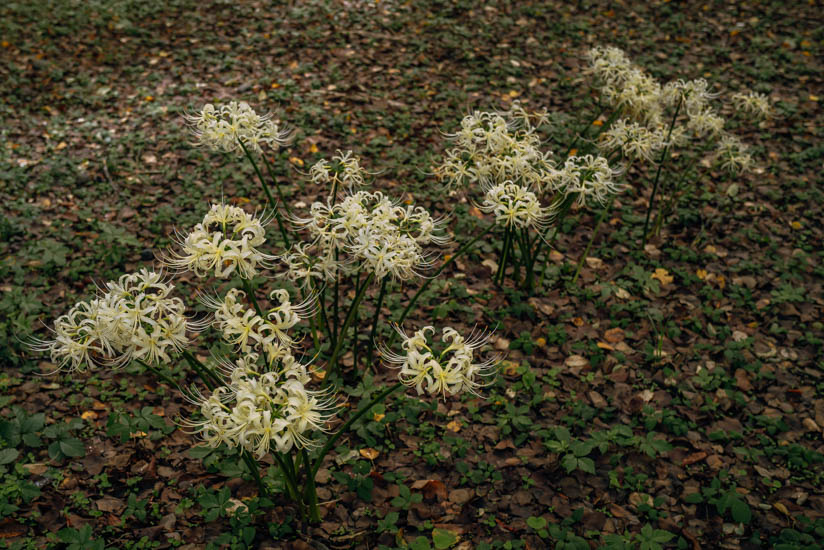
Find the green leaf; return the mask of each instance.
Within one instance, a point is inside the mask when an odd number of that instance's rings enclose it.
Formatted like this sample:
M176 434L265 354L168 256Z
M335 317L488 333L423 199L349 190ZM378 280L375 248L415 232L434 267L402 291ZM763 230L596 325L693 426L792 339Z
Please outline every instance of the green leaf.
M435 528L432 533L432 537L436 550L444 550L449 548L458 542L459 538L458 535L445 529Z
M410 550L431 550L431 545L428 539L422 536L418 536L410 545Z
M527 519L526 523L529 527L536 531L542 529L546 527L546 520L542 517L536 517L532 516Z
M751 520L751 511L747 503L740 499L737 498L732 501L731 508L731 514L734 521L740 523L749 523Z
M85 448L82 442L76 438L66 438L58 441L60 450L63 454L69 457L80 457L85 456Z
M16 460L20 452L15 449L8 448L0 450L0 465L8 464Z

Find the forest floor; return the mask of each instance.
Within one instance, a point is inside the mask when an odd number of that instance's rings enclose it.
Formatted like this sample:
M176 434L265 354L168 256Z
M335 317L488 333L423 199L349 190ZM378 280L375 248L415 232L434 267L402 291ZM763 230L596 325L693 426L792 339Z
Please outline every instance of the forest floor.
M549 548L821 548L824 538L824 227L821 205L824 201L824 9L820 2L753 2L379 1L191 1L60 2L9 2L0 7L0 395L0 540L10 548ZM318 474L322 524L306 528L286 501L266 506L233 453L201 448L175 423L194 409L178 393L139 368L53 375L54 364L27 351L23 342L105 281L146 266L169 244L175 228L191 228L220 197L251 208L265 200L243 160L194 148L182 117L208 102L242 100L296 128L295 142L270 156L285 193L295 207L308 205L324 193L302 175L317 159L352 148L375 175L374 187L453 217L452 234L462 243L481 220L471 198L450 196L430 174L463 116L473 110L507 109L516 100L529 109L547 108L565 129L596 114L583 56L595 45L616 45L659 80L704 78L724 94L753 89L772 98L775 117L734 130L751 146L757 168L735 178L707 166L645 248L638 246L653 173L641 170L617 201L573 284L573 271L592 234L597 211L581 208L562 226L542 284L531 297L511 282L496 287L489 262L501 239L491 237L432 284L408 325L497 326L494 347L509 355L484 398L417 399L413 391L392 399L343 440ZM382 367L376 375L344 389L351 406L390 382L395 373ZM546 148L562 153L573 130L546 134ZM399 311L412 290L404 287L384 304L387 316ZM180 292L192 304L199 281L185 277Z

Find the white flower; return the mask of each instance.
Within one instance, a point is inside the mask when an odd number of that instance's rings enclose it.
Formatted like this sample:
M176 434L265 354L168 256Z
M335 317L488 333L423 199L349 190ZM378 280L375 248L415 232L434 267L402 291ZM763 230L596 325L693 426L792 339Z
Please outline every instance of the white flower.
M511 182L507 182L491 187L486 191L484 201L478 208L482 211L494 215L496 223L510 229L517 228L523 229L532 228L542 230L551 219L551 210L542 207L536 195L525 187Z
M169 296L174 287L164 281L162 275L144 269L139 272L121 276L118 280L106 283L106 292L96 299L76 304L69 312L55 320L54 340L34 339L32 349L50 352L52 361L61 369L73 371L104 366L114 367L124 365L133 360L141 360L150 364L171 361L171 356L185 348L190 343L186 333L202 329L199 324L190 322L185 316L185 307L181 299Z
M465 391L477 395L480 388L488 384L484 379L494 374L495 368L502 358L496 354L484 360L476 362L475 352L489 341L492 332L473 332L466 339L450 327L443 328L440 345L433 349L434 345L429 343L429 335L434 334L435 328L428 326L416 332L410 337L399 326L394 328L403 339L401 346L405 351L403 355L394 353L383 346L381 353L384 359L400 368L399 379L404 385L415 388L419 395L425 392L432 394L452 395Z
M208 396L198 396L193 401L199 408L202 420L186 420L183 424L200 437L207 446L216 447L222 443L232 448L243 448L261 459L271 451L286 453L295 448L310 448L316 445L310 434L315 431L325 431L328 420L334 415L335 403L326 392L311 391L306 388L309 378L306 374L307 365L299 365L293 358L264 366L258 366L257 354L249 354L237 360L235 364L225 363L221 367L225 377L224 384L216 389Z
M732 95L733 103L736 109L755 116L766 119L772 115L772 109L769 98L765 95L752 91L746 93L740 92Z
M546 122L546 112L528 113L519 105L513 105L512 110L499 112L476 112L463 118L460 130L445 137L455 142L455 147L447 151L443 162L434 169L436 177L450 187L460 187L468 184L495 185L508 181L514 181L540 190L543 183L542 173L552 165L547 154L540 151L540 141L530 120L536 118L536 125Z
M620 149L625 157L629 159L641 159L652 162L656 153L664 148L666 144L666 137L662 128L651 129L636 122L631 122L626 119L618 119L606 130L600 135L599 149L604 152L608 152Z
M199 113L184 116L191 128L197 144L218 151L243 153L239 141L251 152L261 152L261 144L265 144L276 149L290 142L291 136L290 131L280 129L277 122L273 120L271 114L259 115L245 102L232 101L227 105L223 105L217 108L211 104L205 104Z
M716 159L722 168L732 173L739 173L750 169L752 165L752 158L747 152L748 146L740 141L740 139L731 135L724 135L719 142L716 151Z
M554 179L554 189L568 196L576 193L578 204L583 205L588 198L592 199L603 205L607 202L609 196L620 192L622 186L615 182L614 178L623 171L619 169L614 169L609 166L607 159L601 156L585 155L583 156L573 156L567 159L563 167Z
M201 278L212 274L219 279L228 279L235 274L244 279L250 279L259 273L259 267L270 268L270 262L277 257L262 253L258 248L266 242L264 226L269 220L260 219L245 212L241 208L224 204L213 204L201 223L197 224L189 234L176 239L181 252L172 252L163 259L164 263L174 269L191 271Z

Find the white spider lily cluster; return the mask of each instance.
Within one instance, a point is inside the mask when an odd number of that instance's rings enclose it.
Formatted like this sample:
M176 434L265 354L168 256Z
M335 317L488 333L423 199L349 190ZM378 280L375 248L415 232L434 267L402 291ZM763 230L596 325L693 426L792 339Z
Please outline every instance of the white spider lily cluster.
M216 107L207 103L199 112L185 117L191 128L198 145L217 151L243 153L240 141L251 152L260 152L262 143L276 149L290 142L291 131L281 129L271 114L258 115L246 102L231 101L229 104Z
M193 399L204 419L183 422L208 446L215 447L224 444L231 448L243 448L261 459L272 449L287 454L293 447L304 448L315 446L310 432L325 431L326 422L334 415L335 403L326 393L308 390L305 386L310 380L306 366L295 360L290 354L266 367L258 366L258 354L248 353L232 364L226 363L221 366L226 377L224 385L217 388L208 396L199 396Z
M746 93L740 92L732 95L731 98L736 109L750 115L766 119L772 117L772 107L769 99L766 95L751 91Z
M435 333L435 328L429 325L416 332L410 337L397 325L396 330L403 339L401 346L405 352L401 355L384 348L381 352L384 359L400 368L399 379L404 385L415 388L419 396L425 392L434 395L456 394L465 391L478 396L478 390L488 384L484 379L495 374L495 368L502 358L496 354L484 360L475 361L476 351L488 342L493 333L473 331L467 339L450 327L445 327L442 332L441 341L442 351L435 351L429 337Z
M740 141L740 139L732 135L726 135L720 139L715 151L716 159L722 168L732 173L738 173L746 170L750 168L752 164L752 159L751 155L747 153L748 146Z
M501 184L493 185L486 191L483 203L477 207L483 212L493 214L497 224L507 228L535 228L542 231L552 218L552 210L541 206L536 195L523 186L510 182L506 182Z
M291 221L298 227L308 229L312 240L310 244L297 245L281 257L288 267L287 278L312 286L313 280L321 283L333 280L337 273L349 274L363 268L372 273L379 279L389 276L396 280L408 280L420 274L431 265L431 260L423 247L430 244L443 245L450 241L443 233L445 219L434 219L423 207L403 206L394 203L380 192L359 191L347 196L338 204L315 202L310 206L310 216L306 218L293 217Z
M574 196L579 205L583 205L588 199L593 200L603 205L608 201L609 197L621 191L622 186L615 181L615 177L620 174L623 170L610 167L607 159L601 156L585 155L581 156L572 156L567 159L561 169L553 171L552 186L554 190L566 196Z
M614 47L595 47L588 52L589 64L588 73L596 76L598 88L605 102L626 116L616 121L602 133L598 148L605 154L618 150L629 160L652 161L656 153L666 147L686 145L691 139L706 142L718 141L726 145L720 147L728 153L736 148L729 146L735 141L724 129L726 121L710 103L720 95L712 90L705 79L671 81L662 87L656 80L630 61L624 52ZM755 116L764 117L769 116L770 106L767 97L752 92L732 95L732 99L737 108ZM733 153L716 155L728 170L739 171L748 168L751 163L743 160L743 156Z
M202 297L202 303L214 310L214 325L221 333L225 341L235 347L237 352L245 354L252 352L263 354L269 365L290 355L290 348L295 342L287 332L302 319L310 317L315 311L315 303L313 295L301 304L291 304L287 290L277 289L270 293L270 300L276 305L264 312L265 318L244 303L245 292L238 289L230 289L222 300L214 298Z
M462 187L466 185L479 184L484 187L497 185L508 181L517 182L527 187L543 190L546 172L553 166L548 154L540 150L540 141L535 129L546 121L546 112L529 114L516 104L511 110L502 112L476 112L463 118L459 131L445 136L455 143L454 147L446 152L446 158L435 170L435 175L449 187ZM531 118L536 118L536 122L532 125Z
M308 366L298 361L292 353L293 338L287 332L301 320L312 315L315 305L311 299L299 304L291 304L287 290L277 289L270 293L270 299L275 305L264 312L265 318L244 304L245 292L232 288L223 299L202 298L203 303L215 310L214 324L239 358L233 363L220 364L225 383L206 397L201 396L194 400L204 419L187 421L187 425L200 435L207 445L214 447L224 443L230 447L241 447L261 458L272 449L285 453L294 447L303 448L314 445L307 432L323 430L335 407L332 399L324 392L310 391L306 387L311 380Z
M624 119L618 119L606 130L602 133L598 146L600 151L605 154L611 151L620 150L625 158L630 160L641 159L652 163L654 155L666 146L666 135L663 127L650 128L642 124Z
M178 236L177 243L181 251L171 251L162 261L172 269L193 271L198 277L205 277L211 274L220 279L228 279L235 274L244 279L250 279L259 273L259 267L269 267L269 263L277 257L261 253L258 248L266 242L264 227L268 220L258 218L245 212L242 208L224 204L213 204L201 223L197 224L188 235Z
M116 281L106 283L106 291L96 299L77 303L69 312L56 320L53 331L55 336L54 340L34 340L31 347L38 351L49 352L52 360L61 370L78 371L105 366L122 366L133 360L140 360L150 364L170 361L172 355L182 350L189 342L186 332L200 330L201 326L188 321L185 315L185 307L181 299L170 296L174 286L164 281L161 274L143 269L139 272L122 276Z
M365 178L369 175L367 171L362 168L360 164L360 159L350 150L344 153L338 150L332 158L331 163L325 159L321 159L310 168L309 175L314 183L330 186L330 193L336 183L350 191L354 188L363 186L365 183Z

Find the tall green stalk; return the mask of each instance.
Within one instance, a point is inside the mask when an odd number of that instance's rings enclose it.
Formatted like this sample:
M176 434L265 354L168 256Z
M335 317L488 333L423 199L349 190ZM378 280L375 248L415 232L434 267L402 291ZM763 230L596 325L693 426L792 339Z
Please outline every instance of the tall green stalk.
M384 298L387 284L389 280L389 276L385 276L382 280L376 305L375 312L373 316L367 351L367 366L371 368L373 361L374 345L380 313Z
M243 143L239 138L238 141L246 157L251 164L256 174L265 193L270 206L274 213L280 231L283 239L285 248L289 248L290 244L286 230L282 221L278 205L271 193L265 180L251 154Z
M647 240L648 230L651 213L654 207L654 203L658 189L662 169L667 160L670 147L669 141L676 122L677 117L680 111L683 100L681 97L677 106L669 127L666 140L666 144L659 160L650 200L645 219L642 238L641 249L644 250Z

